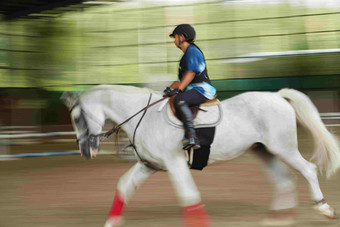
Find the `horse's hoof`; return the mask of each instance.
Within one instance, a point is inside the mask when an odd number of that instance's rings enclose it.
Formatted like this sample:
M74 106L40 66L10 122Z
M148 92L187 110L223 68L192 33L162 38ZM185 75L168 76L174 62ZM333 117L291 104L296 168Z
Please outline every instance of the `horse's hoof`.
M260 222L261 226L269 227L272 226L291 226L295 224L295 219L293 218L284 218L280 219L276 218L266 218Z
M264 226L291 226L295 224L297 216L297 212L296 209L292 208L288 209L271 211L265 219L260 222L261 225Z
M202 203L198 203L198 204L190 206L183 207L182 210L184 217L185 226L188 227L211 227L211 220L209 215L207 211Z
M322 203L324 204L316 204L313 208L316 210L322 215L330 219L336 219L338 218L338 214L336 212L334 208L330 207L327 203Z
M114 216L109 218L108 218L105 223L104 227L114 227L121 226L123 223L123 218L119 216Z

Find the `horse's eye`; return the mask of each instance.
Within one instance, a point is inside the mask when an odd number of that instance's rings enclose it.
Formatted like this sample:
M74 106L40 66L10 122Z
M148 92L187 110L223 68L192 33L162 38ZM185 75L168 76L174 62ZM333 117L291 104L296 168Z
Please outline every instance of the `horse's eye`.
M83 122L84 116L82 114L78 114L80 115L74 117L74 119L75 123L79 124L82 120Z
M81 119L80 115L79 117L74 118L74 120L76 123L80 123L79 122Z

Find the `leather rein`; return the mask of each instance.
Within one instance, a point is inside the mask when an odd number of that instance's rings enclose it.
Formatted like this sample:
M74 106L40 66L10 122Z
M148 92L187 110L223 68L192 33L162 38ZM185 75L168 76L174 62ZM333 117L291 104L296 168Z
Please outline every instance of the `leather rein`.
M122 125L123 125L142 112L147 110L147 109L164 100L169 97L164 97L160 99L150 104L149 104L133 115L121 123L111 129L105 133L102 133L98 135L101 141L105 140L110 137L113 133L118 133ZM152 94L151 92L150 96L149 101L150 102Z

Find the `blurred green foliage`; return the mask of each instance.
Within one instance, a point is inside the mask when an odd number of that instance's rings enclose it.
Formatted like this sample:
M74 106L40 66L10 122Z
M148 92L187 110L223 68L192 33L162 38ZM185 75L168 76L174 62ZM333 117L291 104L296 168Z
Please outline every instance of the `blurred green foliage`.
M324 49L339 48L340 43L339 32L340 13L333 8L311 8L286 4L260 4L237 1L226 1L217 3L195 4L176 6L162 6L137 3L121 3L110 6L91 7L78 12L65 13L60 18L32 20L24 19L8 22L3 21L0 25L0 87L43 87L49 90L83 90L88 85L107 83L150 83L162 81L171 81L176 79L178 61L182 53L173 45L173 40L168 37L175 25L182 23L193 24L197 32L197 43L205 54L210 76L212 80L321 75L338 74L340 67L338 63L340 54L264 58L260 60L234 63L230 59L251 53L288 51L293 50Z

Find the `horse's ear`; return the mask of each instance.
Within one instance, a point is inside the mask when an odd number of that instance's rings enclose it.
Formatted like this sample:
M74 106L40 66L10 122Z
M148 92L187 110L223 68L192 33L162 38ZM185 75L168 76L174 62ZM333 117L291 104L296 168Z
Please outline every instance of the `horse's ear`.
M68 108L69 109L71 109L78 100L79 98L78 94L73 93L69 92L64 92L61 96L60 98L63 102Z

